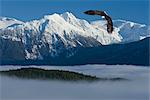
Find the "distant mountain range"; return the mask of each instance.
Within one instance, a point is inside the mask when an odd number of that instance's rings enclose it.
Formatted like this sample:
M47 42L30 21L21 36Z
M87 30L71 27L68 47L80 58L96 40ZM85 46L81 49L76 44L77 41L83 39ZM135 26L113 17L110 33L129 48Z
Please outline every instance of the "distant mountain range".
M76 18L72 13L67 12L62 14L57 14L47 15L40 19L27 22L20 21L13 18L0 17L0 54L1 64L38 64L40 65L45 64L64 65L87 64L91 63L94 64L126 64L145 65L149 65L149 47L150 27L145 25L140 24L122 20L113 20L114 26L114 32L111 34L107 33L106 26L106 21L99 21L89 22L85 20Z

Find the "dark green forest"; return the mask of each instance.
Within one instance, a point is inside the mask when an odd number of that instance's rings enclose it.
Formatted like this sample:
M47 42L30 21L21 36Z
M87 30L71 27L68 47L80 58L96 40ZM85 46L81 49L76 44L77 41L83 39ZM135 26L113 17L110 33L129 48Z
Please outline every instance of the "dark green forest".
M20 78L25 79L36 79L40 80L38 79L43 80L56 80L71 81L93 81L108 80L116 81L119 80L125 80L127 79L116 77L118 78L100 78L95 76L87 75L80 73L70 71L58 70L48 70L37 68L23 68L19 69L4 71L0 71L1 76L2 75L6 75L7 76Z

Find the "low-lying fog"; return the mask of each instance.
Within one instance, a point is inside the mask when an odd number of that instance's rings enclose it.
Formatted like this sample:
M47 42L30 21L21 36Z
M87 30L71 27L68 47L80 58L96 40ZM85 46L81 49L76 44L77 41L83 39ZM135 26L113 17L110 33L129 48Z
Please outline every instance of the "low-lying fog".
M13 69L24 67L35 67L47 69L60 69L74 71L84 73L84 74L95 75L98 77L117 77L126 78L130 80L128 81L103 81L87 83L88 82L71 82L49 81L35 80L19 79L10 77L2 76L0 78L0 100L149 100L150 91L148 90L150 89L149 84L149 79L150 71L149 67L138 66L116 65L84 65L82 66L2 66L1 65L0 70L4 70Z

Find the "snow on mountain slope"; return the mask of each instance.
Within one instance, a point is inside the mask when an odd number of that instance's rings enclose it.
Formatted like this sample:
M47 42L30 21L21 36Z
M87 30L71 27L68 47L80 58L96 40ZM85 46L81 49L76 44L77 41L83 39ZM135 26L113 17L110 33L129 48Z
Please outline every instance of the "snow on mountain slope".
M137 41L143 39L147 37L150 37L150 31L146 25L144 25L140 24L127 21L126 22L121 20L118 20L114 21L115 28L116 27L117 27L121 30L119 32L120 34L123 38L122 42L128 42ZM119 26L118 27L118 23L123 23Z
M143 39L147 37L150 37L150 27L143 24L140 24L128 21L122 20L113 20L114 27L116 27L118 31L122 38L121 43L125 43L129 42L138 41ZM100 20L102 21L97 21L91 22L92 25L98 28L105 28L106 26L106 21Z
M111 34L107 33L105 22L106 21L98 21L90 23L88 21L81 19L76 18L72 13L66 12L67 13L59 14L45 15L42 19L29 21L30 22L23 22L12 18L2 17L0 19L0 37L1 41L7 40L12 41L18 41L18 43L15 42L15 45L22 43L24 47L25 57L27 59L41 59L46 58L50 56L55 57L55 56L59 56L60 54L64 55L64 51L67 51L68 56L72 55L71 51L70 50L75 47L93 47L101 45L107 45L115 43L130 42L139 40L144 37L148 37L147 27L143 25L137 24L131 22L121 21L114 21L114 32ZM0 45L4 45L4 43L0 42ZM12 47L16 49L18 48Z
M86 21L84 20L78 19L72 14L67 12L61 15L57 14L47 15L42 18L42 19L30 21L31 22L26 22L17 24L18 22L17 20L16 23L12 23L12 21L8 24L6 23L5 27L0 29L0 37L3 39L8 39L14 41L19 41L23 43L24 45L26 55L26 59L41 59L46 56L57 56L64 51L68 50L68 53L71 48L83 46L81 47L91 47L98 46L102 44L105 45L115 43L117 43L121 41L118 33L110 34L104 29L99 30L95 28ZM2 22L5 23L5 22L6 21Z
M14 19L14 18L0 17L0 29L2 29L3 27L3 29L13 24L22 24L24 22Z

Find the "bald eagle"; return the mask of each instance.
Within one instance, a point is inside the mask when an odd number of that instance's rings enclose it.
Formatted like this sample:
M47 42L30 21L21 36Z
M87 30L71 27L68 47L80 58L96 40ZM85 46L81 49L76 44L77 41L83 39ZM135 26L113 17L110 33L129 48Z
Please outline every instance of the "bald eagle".
M87 10L89 11L85 11L84 13L90 15L99 15L103 17L107 20L107 31L108 33L112 33L113 31L113 23L111 17L106 14L106 12L97 10Z

